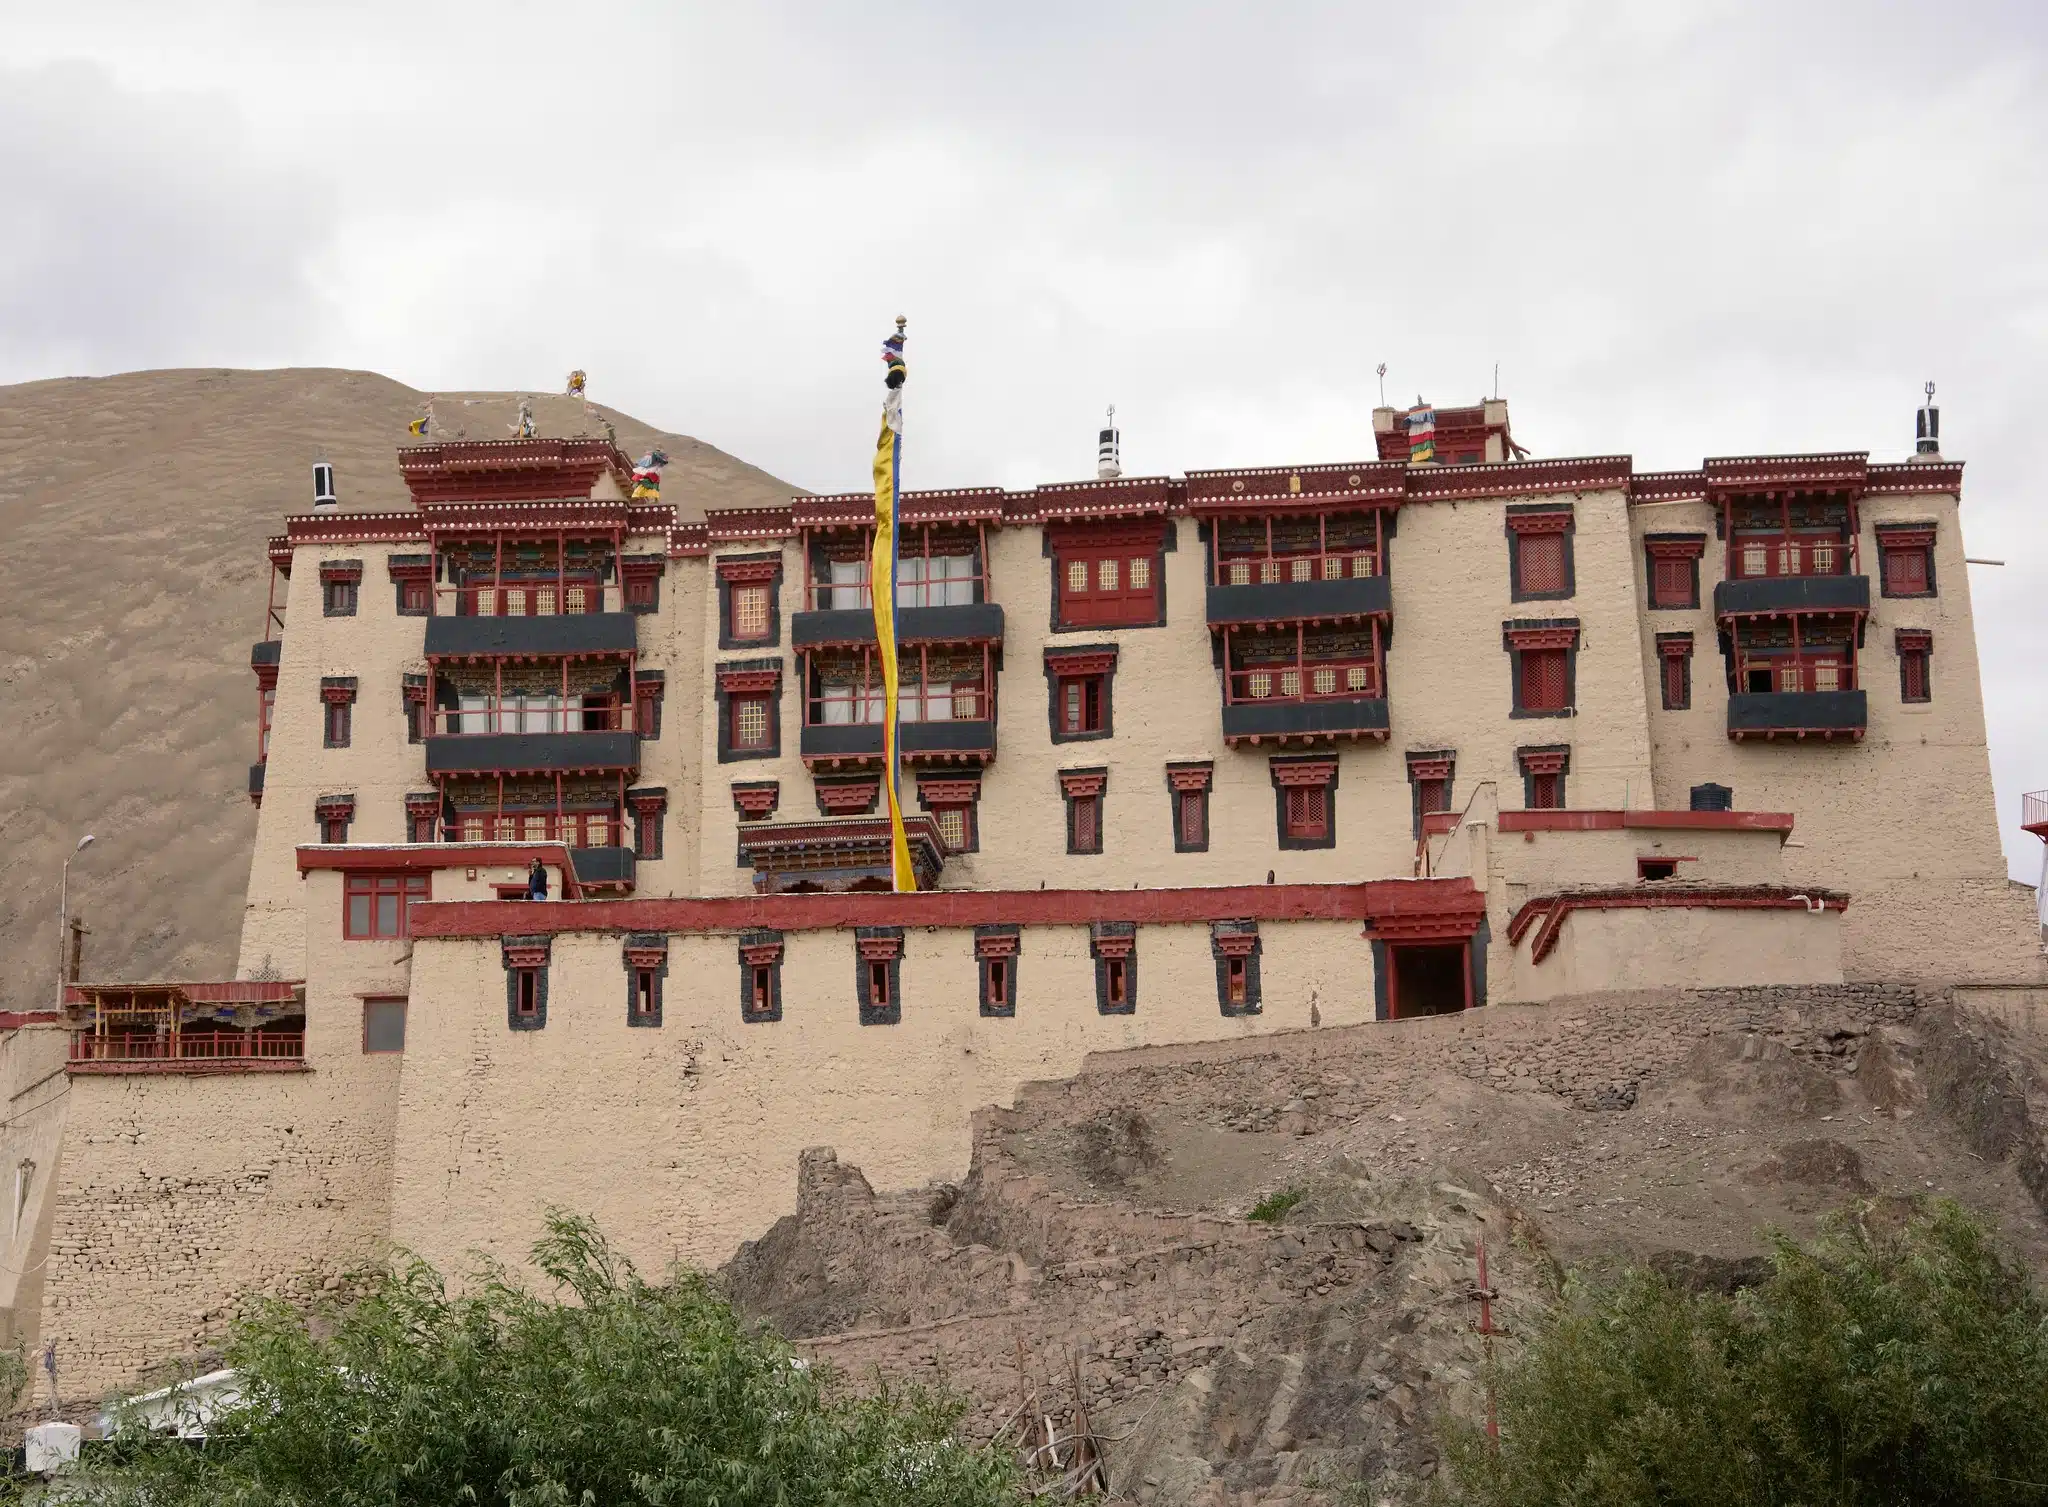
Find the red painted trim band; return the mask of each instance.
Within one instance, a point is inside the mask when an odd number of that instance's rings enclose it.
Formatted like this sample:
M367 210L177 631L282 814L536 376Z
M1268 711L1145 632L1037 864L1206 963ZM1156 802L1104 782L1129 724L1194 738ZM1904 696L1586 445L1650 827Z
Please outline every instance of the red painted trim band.
M411 932L416 937L498 937L503 935L619 931L662 933L831 930L857 926L1081 925L1105 921L1163 924L1240 920L1269 921L1336 920L1390 925L1429 919L1448 925L1476 924L1485 902L1466 878L1431 880L1379 880L1347 885L1264 885L1174 889L811 894L589 901L578 905L483 901L425 902L411 907Z
M1793 813L1726 811L1652 810L1517 810L1498 813L1498 830L1504 832L1527 831L1579 831L1637 829L1753 830L1789 834L1795 826Z
M1530 957L1532 964L1541 964L1557 944L1564 920L1575 910L1652 909L1826 910L1845 911L1850 898L1844 893L1817 889L1797 891L1781 886L1758 886L1718 889L1682 889L1660 884L1658 888L1598 890L1533 898L1522 906L1507 928L1510 945L1516 944L1539 915L1543 921L1532 943Z

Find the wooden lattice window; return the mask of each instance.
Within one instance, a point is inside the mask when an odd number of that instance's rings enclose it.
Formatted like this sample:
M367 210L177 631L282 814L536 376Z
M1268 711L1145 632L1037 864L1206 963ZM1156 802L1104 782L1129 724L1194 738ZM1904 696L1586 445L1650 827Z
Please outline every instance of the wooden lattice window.
M1309 841L1323 839L1328 833L1328 791L1320 786L1291 787L1285 790L1285 835L1291 839Z
M1517 695L1517 709L1532 712L1557 712L1567 708L1567 651L1560 648L1520 650Z

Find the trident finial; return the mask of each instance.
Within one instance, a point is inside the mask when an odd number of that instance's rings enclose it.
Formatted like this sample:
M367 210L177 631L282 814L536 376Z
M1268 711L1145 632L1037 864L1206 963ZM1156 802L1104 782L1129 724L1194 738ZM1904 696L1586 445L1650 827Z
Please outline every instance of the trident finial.
M1934 397L1936 389L1936 384L1931 380L1925 383L1924 389L1927 399L1931 403Z

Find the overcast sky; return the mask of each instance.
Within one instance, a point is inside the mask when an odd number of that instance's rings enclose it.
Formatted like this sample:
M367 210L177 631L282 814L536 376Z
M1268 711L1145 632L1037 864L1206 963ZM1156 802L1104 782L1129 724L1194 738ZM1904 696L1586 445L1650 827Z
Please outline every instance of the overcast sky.
M1132 472L1369 457L1378 362L1392 401L1472 402L1498 384L1536 455L1631 452L1643 467L1695 466L1704 455L1841 448L1902 457L1923 381L1939 381L1948 454L1966 459L1967 547L2010 563L1972 569L2002 823L2015 873L2035 878L2039 846L2016 830L2018 793L2048 785L2048 497L2025 469L2048 326L2048 4L1517 0L1499 4L624 4L0 3L0 382L171 365L371 367L420 388L554 388L573 365L589 370L593 395L818 490L861 487L877 402L876 344L898 311L911 317L910 484L1028 484L1088 475L1102 405L1116 402Z

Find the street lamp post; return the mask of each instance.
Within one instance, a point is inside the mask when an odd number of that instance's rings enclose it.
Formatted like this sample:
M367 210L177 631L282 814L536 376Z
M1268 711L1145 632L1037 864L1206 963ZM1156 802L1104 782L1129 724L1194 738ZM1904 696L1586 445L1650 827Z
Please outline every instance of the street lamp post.
M68 922L68 873L72 860L96 839L89 833L80 838L71 854L65 857L60 878L60 903L58 937L58 956L56 1006L61 1015L65 1001L67 928Z

